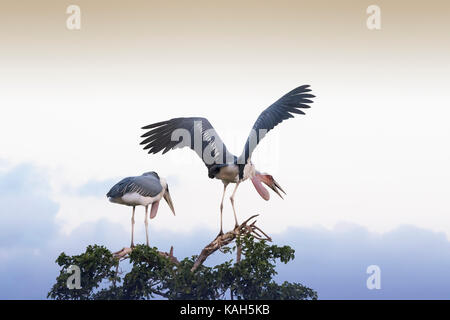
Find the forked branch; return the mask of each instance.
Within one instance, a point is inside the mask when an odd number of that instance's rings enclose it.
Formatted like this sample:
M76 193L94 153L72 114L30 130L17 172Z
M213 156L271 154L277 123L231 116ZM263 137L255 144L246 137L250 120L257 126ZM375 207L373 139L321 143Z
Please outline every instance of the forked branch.
M241 236L247 235L251 235L258 240L262 240L271 241L271 238L263 231L255 225L257 220L254 220L251 224L250 221L258 216L258 214L252 216L239 225L232 230L228 232L218 236L202 250L200 254L196 260L191 270L193 272L212 254L216 251L225 246L229 244ZM239 262L241 254L241 249L238 245L237 252L237 262Z
M209 256L218 250L234 241L242 236L251 235L256 239L261 240L271 241L270 237L256 225L257 219L250 223L250 221L258 216L258 214L252 216L230 231L218 236L202 250L200 254L197 258L191 270L193 272L200 267ZM133 248L125 247L114 253L114 257L121 261L129 258L130 254L133 250ZM170 253L159 251L157 252L162 256L169 259L175 264L179 264L178 259L173 254L173 247L171 247ZM238 243L236 261L238 264L241 259L242 248Z

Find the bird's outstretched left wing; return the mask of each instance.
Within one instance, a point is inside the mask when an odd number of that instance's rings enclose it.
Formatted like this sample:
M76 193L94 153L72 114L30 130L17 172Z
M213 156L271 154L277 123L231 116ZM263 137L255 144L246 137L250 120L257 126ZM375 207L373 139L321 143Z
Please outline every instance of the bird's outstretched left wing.
M234 161L234 156L228 152L225 145L211 124L206 118L196 117L190 117L186 118L176 118L148 125L141 129L150 130L140 137L145 138L140 145L145 145L144 149L148 149L148 153L156 154L161 151L163 154L172 149L178 148L189 147L197 153L210 171L212 167L226 163L230 160Z
M309 104L314 102L310 98L316 97L308 92L310 92L309 85L304 85L294 89L283 96L262 112L255 122L247 140L243 151L237 162L240 163L245 164L252 154L254 150L262 138L264 138L265 134L284 120L295 117L293 114L305 114L301 109L310 108Z

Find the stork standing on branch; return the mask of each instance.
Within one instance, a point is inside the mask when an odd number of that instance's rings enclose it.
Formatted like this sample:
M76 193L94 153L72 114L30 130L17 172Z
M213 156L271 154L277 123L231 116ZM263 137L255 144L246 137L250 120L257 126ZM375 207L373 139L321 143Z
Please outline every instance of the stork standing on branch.
M156 216L161 198L165 199L174 215L175 215L175 212L168 185L165 179L160 177L156 172L148 172L138 176L125 178L115 184L107 194L109 201L119 204L130 206L132 206L131 231L131 248L134 248L134 226L135 222L134 218L135 214L135 207L141 205L145 207L145 218L146 240L146 244L149 245L148 228L148 207L151 203L150 218L151 219L155 218Z
M310 93L309 84L296 88L283 96L260 114L253 126L241 155L237 157L230 153L209 121L205 118L199 117L177 118L148 125L141 129L149 130L140 137L145 138L141 143L148 152L155 154L162 151L163 155L171 149L189 147L197 153L206 165L209 177L222 180L224 186L222 198L220 205L220 230L219 235L223 235L222 218L224 197L227 186L231 183L235 183L235 188L230 198L233 210L236 228L239 224L237 220L234 199L239 184L249 178L260 196L265 200L269 200L270 196L268 190L261 184L264 183L282 198L280 191L286 194L280 186L270 174L262 173L257 170L251 160L252 153L265 134L284 120L294 117L294 114L305 114L301 109L310 108L309 104L314 103L310 98L316 97Z

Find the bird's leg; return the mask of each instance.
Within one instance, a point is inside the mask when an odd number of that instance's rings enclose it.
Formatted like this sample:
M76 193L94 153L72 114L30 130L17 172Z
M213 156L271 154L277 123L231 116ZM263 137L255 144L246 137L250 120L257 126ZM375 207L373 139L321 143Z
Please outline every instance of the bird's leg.
M223 205L226 189L228 185L228 182L224 183L224 188L221 202L220 207L220 231L218 235L219 236L223 235L223 217L222 219L223 213Z
M148 206L145 206L145 220L146 236L146 243L148 247L149 245L148 228Z
M135 207L134 205L132 210L131 227L131 246L129 247L133 248L134 246L134 226L135 222L134 218L135 214Z
M231 203L232 205L235 221L235 227L238 227L239 225L237 220L236 209L235 211L234 200L235 194L239 185L240 182L237 182L234 190L230 198Z

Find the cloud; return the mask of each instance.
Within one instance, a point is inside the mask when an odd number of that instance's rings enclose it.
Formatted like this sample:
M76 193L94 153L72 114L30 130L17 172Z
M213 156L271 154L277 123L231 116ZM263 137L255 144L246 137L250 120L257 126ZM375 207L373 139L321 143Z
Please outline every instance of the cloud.
M101 180L90 180L83 184L77 187L67 187L73 194L84 197L88 196L99 197L106 197L106 194L111 188L113 186L122 179L125 177L115 177L117 178L112 178ZM163 177L169 182L172 187L179 185L179 180L177 176L171 175L169 176ZM136 173L136 175L140 175L140 173Z
M450 278L447 274L450 269L450 243L444 234L409 225L404 225L385 233L374 233L364 227L350 223L340 223L331 229L320 227L293 227L282 233L271 233L275 244L292 246L297 251L295 260L285 265L279 263L277 281L296 281L317 290L321 299L445 299L449 297ZM72 255L81 253L89 243L104 245L112 250L119 250L130 242L129 219L124 212L123 222L113 222L105 217L99 220L83 222L69 233L62 233L56 219L58 204L51 199L49 186L46 182L45 172L31 165L21 165L0 173L0 203L2 222L0 226L0 299L44 299L59 271L54 261L62 251ZM150 244L166 252L173 246L177 257L181 258L197 254L215 235L215 231L205 227L186 232L172 231L158 227L159 216L150 222ZM366 286L367 275L366 270L369 265L378 265L381 270L381 290L368 290ZM135 243L143 243L145 238L143 219L139 215L135 228ZM214 265L230 258L217 253L207 259L206 264Z
M111 187L120 180L111 179L107 179L105 180L92 180L82 185L76 189L76 193L81 196L89 196L106 197L106 194Z
M48 284L48 277L55 272L55 266L51 263L55 259L48 254L48 247L57 237L57 228L54 219L58 210L58 204L51 200L49 196L50 190L48 179L43 171L29 164L26 164L7 169L0 173L0 215L2 220L0 226L0 255L2 262L0 266L0 298L4 299L25 298L45 298L43 290Z
M2 247L7 246L9 247L23 245L29 247L34 247L50 239L56 233L56 227L54 223L54 218L58 209L58 204L51 200L49 197L50 188L44 173L38 169L30 165L20 165L0 174L0 211L2 222L0 225L0 243Z
M371 233L367 229L354 225L350 229L347 224L343 231L337 226L334 230L299 228L294 228L283 234L276 237L276 241L291 245L296 251L296 259L294 263L279 267L280 278L301 282L317 290L321 299L448 299L449 295L450 279L448 272L450 265L450 244L444 233L437 233L412 226L401 226L389 232L381 234ZM367 290L366 281L369 276L365 271L369 265L378 265L381 270L381 290Z
M332 229L318 228L291 228L286 232L272 235L274 243L278 245L288 245L296 249L295 260L285 265L278 263L277 282L285 280L299 282L318 291L320 299L445 299L449 297L450 278L447 274L450 267L450 244L444 233L437 233L413 226L401 226L387 233L374 233L361 226L341 222ZM128 245L130 234L122 225L105 221L94 223L86 223L75 229L73 233L59 240L61 250L69 250L71 254L79 253L86 245L94 243L102 244L114 251ZM216 234L210 230L203 229L192 232L179 233L153 228L150 223L150 244L167 252L173 245L175 255L180 258L197 254ZM366 282L369 275L366 271L369 265L378 265L381 270L381 290L367 290ZM135 237L136 243L143 243L145 238L143 222L136 221ZM205 263L211 266L230 258L216 252Z

